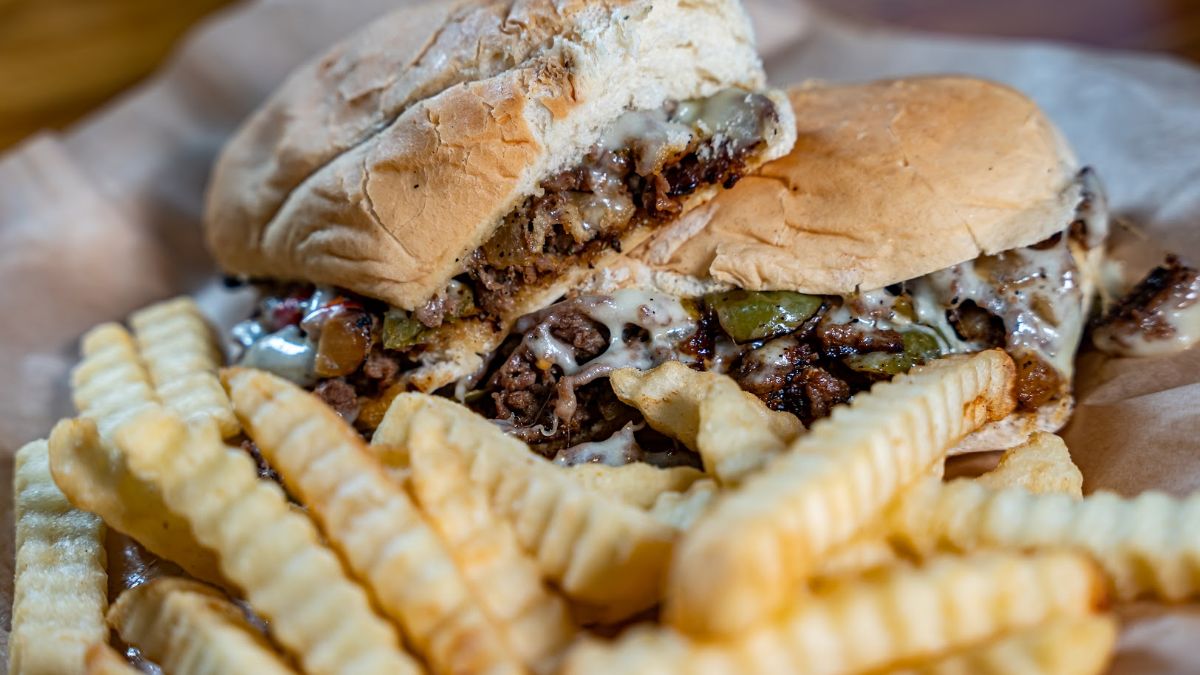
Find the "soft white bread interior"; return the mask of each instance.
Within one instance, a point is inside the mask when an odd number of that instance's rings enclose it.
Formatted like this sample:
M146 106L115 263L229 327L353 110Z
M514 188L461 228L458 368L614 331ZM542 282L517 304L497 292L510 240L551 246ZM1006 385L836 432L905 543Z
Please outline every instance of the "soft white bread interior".
M728 87L761 90L765 81L747 17L737 0L530 0L526 2L476 2L429 5L390 14L298 71L239 131L219 159L209 188L206 226L209 243L220 264L234 274L332 284L412 310L463 270L464 256L485 241L507 212L537 190L540 180L577 162L610 122L628 109L658 109L668 101L709 96ZM779 96L780 116L755 164L782 155L790 148L795 129L785 97ZM550 300L577 279L565 274L558 283L515 305L520 312Z
M794 87L789 93L797 119L797 139L792 151L655 235L636 255L658 267L755 290L786 289L818 294L844 294L883 287L988 254L1034 244L1063 229L1072 219L1080 198L1076 160L1056 128L1032 101L1013 89L991 82L963 77L920 77L852 85Z

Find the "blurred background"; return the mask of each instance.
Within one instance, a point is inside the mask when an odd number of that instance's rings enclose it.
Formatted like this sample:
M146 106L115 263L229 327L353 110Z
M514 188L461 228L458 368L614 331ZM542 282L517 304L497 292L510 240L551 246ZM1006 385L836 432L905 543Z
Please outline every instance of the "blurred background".
M62 128L144 77L158 65L189 26L233 0L0 0L0 149L9 146L41 128ZM1200 0L914 0L808 0L830 12L867 23L962 34L1043 38L1101 47L1166 52L1200 63Z

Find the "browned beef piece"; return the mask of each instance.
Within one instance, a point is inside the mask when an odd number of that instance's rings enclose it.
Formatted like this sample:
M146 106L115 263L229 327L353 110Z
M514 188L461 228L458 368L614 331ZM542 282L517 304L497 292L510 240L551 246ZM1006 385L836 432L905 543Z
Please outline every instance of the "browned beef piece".
M555 420L555 408L561 393L559 386L563 376L557 366L543 368L523 342L519 342L489 380L488 387L491 391L492 416L511 424L510 433L530 444L538 452L550 457L560 449L577 443L604 439L635 418L635 411L617 400L606 380L601 379L575 388L576 404L568 419ZM571 347L575 360L582 364L602 353L608 345L608 335L600 326L566 303L540 315L524 330L531 332L544 325L556 339Z
M834 405L847 401L853 392L849 384L821 367L813 366L802 366L792 371L786 376L784 386L768 393L763 400L771 409L789 412L799 417L805 426L809 426L815 421L828 415Z
M1001 318L980 307L973 300L967 300L947 312L947 317L958 336L963 340L993 347L1003 346L1007 338L1007 331Z
M521 287L541 284L558 276L565 267L587 264L606 251L620 248L620 237L637 223L661 223L681 213L683 198L705 185L723 185L729 188L740 178L748 158L762 142L735 147L705 145L668 163L651 175L643 176L636 173L628 151L606 151L586 157L585 164L600 171L585 171L583 166L570 169L542 182L542 195L532 196L509 215L495 234L466 261L466 272L474 284L476 300L485 313L496 315L512 310L512 298ZM620 220L609 221L603 233L588 241L578 241L569 234L568 219L579 217L564 195L569 191L602 193L632 200L634 210ZM608 175L608 183L602 186L593 182L596 175Z
M516 427L533 426L544 408L554 408L549 403L554 393L557 377L549 370L539 369L533 362L533 358L525 348L519 348L511 354L491 379L490 387L494 390L492 396L494 402L496 419L510 420Z
M353 422L359 411L358 397L355 388L341 378L322 380L315 388L313 393L321 399L343 418L349 422Z
M1168 256L1164 264L1154 269L1133 289L1109 310L1093 328L1094 332L1107 331L1119 338L1119 333L1144 337L1152 340L1173 338L1176 330L1168 318L1168 312L1195 304L1200 296L1200 273L1197 269L1183 265L1176 256Z
M761 349L747 352L730 373L742 388L758 396L772 409L790 412L800 418L806 426L830 413L833 406L849 399L853 390L848 382L836 376L821 365L822 357L810 343L797 341L794 336L785 336L769 343Z
M809 343L796 341L792 336L785 336L769 342L762 349L749 352L740 359L730 373L743 389L765 400L772 394L788 386L793 373L805 366L816 364L821 357ZM768 350L779 350L780 354L777 358L768 357Z
M371 352L361 369L361 374L367 378L374 381L375 386L379 389L385 389L395 383L401 369L401 364L399 359L391 353L382 349L378 348Z
M559 450L579 443L604 440L621 429L626 424L640 419L640 413L617 399L607 379L601 379L575 389L578 404L570 420L559 426L565 426L565 430L551 438L541 440L533 446L537 452L547 456L552 456Z
M641 205L648 215L656 217L671 217L679 214L682 208L680 202L672 192L672 186L666 177L660 173L645 177L639 194Z
M545 320L550 326L550 333L559 340L572 346L575 351L576 361L581 362L591 359L603 352L608 344L608 340L597 324L582 314L574 311L552 314Z
M704 185L721 185L728 190L740 179L744 166L735 153L726 148L722 149L702 161L696 154L689 155L665 170L665 176L670 186L670 194L677 197L690 194Z
M824 369L817 367L809 367L803 369L793 386L802 387L808 406L806 424L810 424L817 419L825 418L831 413L833 406L848 401L852 392L848 383L836 377Z
M855 323L844 324L822 323L816 327L816 336L821 346L822 354L827 358L838 359L853 355L871 352L901 353L904 349L902 337L899 333L893 330L870 329Z
M717 336L720 329L716 315L711 309L707 308L700 317L696 330L678 346L681 351L702 360L710 359L714 356Z
M444 321L448 311L448 305L447 298L441 294L437 294L413 312L413 317L423 325L430 328L440 326Z
M576 167L560 172L559 174L543 180L541 184L542 189L548 192L559 192L574 191L582 189L585 184L586 178L586 173L582 167Z
M553 427L553 410L557 395L556 386L561 375L557 368L541 368L523 342L519 343L489 381L497 418L512 422L517 428L541 426L548 429ZM608 344L607 336L596 323L568 305L557 305L538 317L538 322L527 329L530 333L539 326L546 326L554 337L572 348L576 362L582 363L600 354Z

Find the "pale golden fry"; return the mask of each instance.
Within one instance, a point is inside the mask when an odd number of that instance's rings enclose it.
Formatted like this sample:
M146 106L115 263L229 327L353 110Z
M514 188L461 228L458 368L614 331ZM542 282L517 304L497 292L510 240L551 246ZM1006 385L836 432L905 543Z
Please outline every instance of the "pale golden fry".
M710 478L694 482L685 492L669 492L661 494L650 510L651 515L661 522L668 524L682 532L688 530L707 509L715 499L719 489L715 481Z
M276 642L291 653L307 673L419 673L421 668L401 650L395 629L373 612L366 592L346 576L338 557L321 543L318 531L307 518L291 509L281 489L272 482L259 480L253 460L245 452L224 446L215 425L189 425L162 411L148 411L119 429L115 440L127 456L134 474L161 490L168 508L186 518L201 543L220 553L221 571L242 590L248 603L268 624Z
M102 436L106 438L122 423L150 407L160 405L149 376L142 362L133 339L123 327L112 323L100 325L83 336L81 346L83 359L72 371L72 390L74 403L81 416L95 420Z
M1098 675L1106 670L1116 642L1117 622L1111 615L1053 617L1035 627L1021 630L911 667L889 671L895 675Z
M240 422L291 492L307 505L327 537L359 579L366 581L380 608L401 626L413 646L440 672L470 672L489 664L519 668L519 660L506 644L473 595L443 541L424 518L400 483L390 477L364 444L361 437L320 400L288 382L259 370L231 369L222 373Z
M166 407L187 421L213 420L226 439L241 431L227 395L216 374L223 360L217 341L207 321L191 298L182 297L154 305L134 313L130 318L142 358L146 365L158 396Z
M410 447L412 472L411 485L419 504L450 549L457 565L497 631L525 666L538 673L551 672L576 632L565 601L545 586L536 562L521 549L511 524L493 512L482 489L470 482L464 459L455 450L439 446L440 430L425 434L425 422L416 419Z
M820 564L818 576L822 577L855 574L897 562L896 552L884 535L875 532L871 529L860 533L850 540L838 547L834 548Z
M652 427L674 438L701 454L705 468L724 483L732 484L784 449L788 443L803 431L801 423L793 415L770 410L758 398L744 391L729 377L714 373L696 371L678 362L670 361L648 371L627 368L616 371L610 375L611 386L619 398L640 411Z
M586 607L585 616L598 621L617 621L656 603L677 531L644 511L591 491L583 490L559 467L534 454L521 442L506 435L495 425L466 408L444 398L420 395L425 405L387 413L440 421L443 446L460 451L469 465L471 480L483 487L494 507L513 523L522 547L534 556L543 572L567 597ZM393 419L384 425L405 426L401 421Z
M879 515L900 489L926 473L958 439L990 420L1002 418L1014 409L1014 365L1003 351L993 350L969 356L943 358L857 396L851 405L839 407L762 470L746 479L738 489L723 493L678 546L668 581L666 615L671 624L696 634L739 632L772 613L806 577L818 571L821 559Z
M89 419L67 419L59 422L52 431L49 444L50 464L55 480L74 506L98 515L113 528L132 537L156 555L174 562L195 577L225 586L229 585L221 573L216 554L198 542L187 520L168 509L157 486L130 472L125 455L112 443L101 438L95 422Z
M1066 443L1054 433L1034 433L1026 443L1008 450L1004 453L997 467L975 479L981 484L992 489L1003 489L1009 487L1022 487L1033 493L1061 493L1076 497L1082 497L1083 475L1072 461Z
M769 409L759 398L743 390L732 378L721 376L708 390L699 407L700 427L697 436L697 447L705 466L723 485L734 485L785 449L804 429L798 418L788 413Z
M609 381L616 395L624 402L638 409L651 427L679 441L692 450L698 448L696 439L700 427L699 406L704 394L713 381L719 378L718 374L695 371L678 362L668 362L651 370L645 371L633 368L623 368L610 373Z
M143 671L139 670L130 664L128 660L106 644L102 643L95 643L88 648L85 657L85 667L83 671L86 675L144 675Z
M274 651L261 632L248 622L242 611L212 587L180 578L163 577L124 591L109 610L107 618L109 625L117 631L123 642L138 648L143 655L173 675L220 675L237 673L286 675L293 672Z
M370 449L384 465L401 475L409 467L408 442L411 425L415 412L426 405L426 398L420 393L401 393L395 397L372 436Z
M9 672L13 675L55 675L82 671L86 649L93 643L106 641L108 632L103 620L107 604L107 583L104 523L97 516L73 508L55 484L49 471L47 442L35 441L18 450L15 459L13 484L16 547L11 632L9 638Z
M1033 495L1021 487L993 491L972 480L962 479L943 483L928 480L909 492L888 514L888 528L896 544L920 556L938 550L967 551L982 549L1030 549L1046 547L1070 547L1089 554L1105 571L1115 595L1122 600L1145 597L1179 601L1200 596L1200 492L1181 500L1153 490L1128 499L1103 491L1078 499L1062 494Z
M922 567L895 566L820 585L810 595L787 594L781 613L745 633L709 641L687 636L669 627L632 628L614 643L585 642L568 654L565 672L571 675L590 673L693 673L743 675L789 673L820 675L874 671L898 663L913 662L1040 623L1053 616L1083 616L1093 612L1103 599L1102 582L1096 569L1085 557L1065 552L1034 555L1002 554L932 560Z
M815 575L818 579L824 577L860 573L903 560L890 542L884 518L872 522L855 534L853 538L830 551L820 564L819 570ZM927 475L940 480L944 472L944 462L938 461ZM885 511L903 499L911 485L902 490Z
M642 508L651 508L660 496L666 493L681 492L704 476L703 472L688 466L662 468L642 462L633 462L622 466L611 466L599 464L581 464L564 469L566 474L584 488L600 493L628 504Z

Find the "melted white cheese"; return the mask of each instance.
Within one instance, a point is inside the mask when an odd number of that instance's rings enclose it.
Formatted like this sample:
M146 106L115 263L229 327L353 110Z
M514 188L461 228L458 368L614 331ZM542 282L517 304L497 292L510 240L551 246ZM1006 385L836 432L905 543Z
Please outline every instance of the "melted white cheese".
M642 427L628 423L606 440L581 443L558 451L553 459L555 463L566 466L594 463L612 466L622 466L636 460L642 454L633 433Z
M566 377L575 376L585 370L590 374L589 380L615 369L626 367L650 369L668 360L677 359L676 345L695 331L697 323L680 299L668 294L635 289L623 289L609 296L594 296L577 299L583 315L604 326L609 335L608 344L602 353L582 365L575 360L573 348L555 337L546 324L540 324L526 334L525 345L543 367L558 366ZM626 327L632 325L646 330L647 339L626 341L624 335Z
M310 386L317 381L314 371L315 347L296 326L287 326L281 330L261 338L248 347L239 360L238 365L269 371L304 387Z
M538 325L526 336L525 341L526 346L530 352L538 361L540 366L543 370L548 369L550 365L557 365L567 376L578 372L579 366L574 356L574 351L572 347L553 336L548 325L543 323Z
M679 298L663 293L632 289L625 289L606 297L597 298L586 305L585 313L594 320L604 325L609 333L609 345L603 353L591 361L589 365L602 364L612 369L627 367L648 369L677 358L676 348L679 342L687 338L695 331L697 323ZM648 341L633 340L627 343L623 338L625 327L631 324L648 332Z
M1096 347L1109 354L1128 357L1145 357L1169 355L1189 348L1200 342L1200 279L1194 279L1190 285L1172 290L1169 301L1152 308L1150 321L1163 327L1165 331L1153 331L1141 330L1124 322L1114 326L1101 326L1091 336Z
M955 307L968 300L1001 319L1007 332L1006 345L1007 349L1033 352L1064 374L1070 374L1074 353L1081 337L1084 304L1079 271L1070 249L1069 238L1064 234L1056 244L1043 248L1025 248L979 258L925 276L906 284L913 294L920 320L939 329L952 351L981 348L986 345L954 344L954 331L946 324L943 328L945 309Z
M750 371L746 378L747 382L760 386L766 385L773 374L781 372L786 373L791 371L794 366L793 360L788 357L788 351L798 346L798 342L793 335L785 335L767 341L754 351L754 361L762 365ZM722 341L718 344L726 344L735 349L729 351L735 356L723 360L723 369L711 368L717 372L727 372L730 365L736 360L736 356L743 354L755 345L736 346L731 342Z
M1122 336L1119 341L1107 344L1098 339L1097 346L1107 352L1124 356L1143 357L1169 355L1189 348L1200 342L1200 302L1181 308L1176 308L1159 311L1160 320L1172 329L1170 337L1156 339L1145 332L1133 332Z
M639 174L648 175L654 172L673 154L685 150L697 136L718 138L736 147L743 147L758 142L761 138L760 107L765 104L761 96L738 89L725 89L708 98L679 102L672 110L664 109L627 112L616 119L605 131L600 140L599 147L609 150L619 150L630 147L635 148L635 167Z

